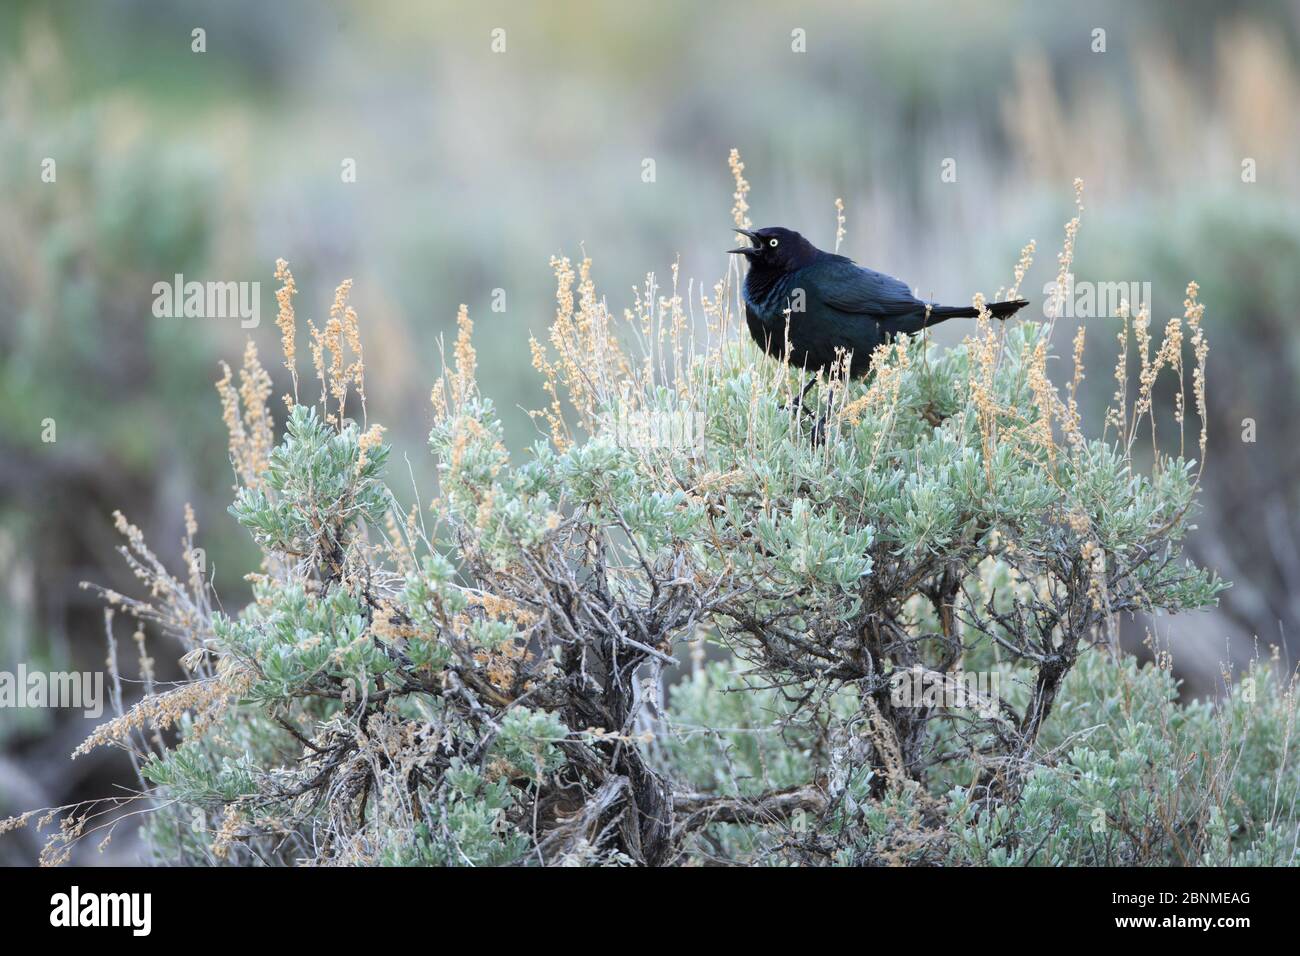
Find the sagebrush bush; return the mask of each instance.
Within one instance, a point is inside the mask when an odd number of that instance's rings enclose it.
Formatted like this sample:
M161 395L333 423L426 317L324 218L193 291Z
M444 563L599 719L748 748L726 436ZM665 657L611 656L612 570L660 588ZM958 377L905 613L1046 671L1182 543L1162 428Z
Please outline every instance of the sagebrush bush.
M250 607L216 613L189 542L186 581L171 577L129 525L127 555L152 594L147 602L109 594L111 604L181 640L193 682L146 698L87 741L131 747L148 787L150 842L160 861L436 865L751 863L1096 864L1296 861L1294 691L1263 664L1220 703L1181 703L1165 657L1143 668L1116 651L1110 624L1122 613L1203 609L1224 585L1179 554L1195 505L1199 464L1163 454L1142 474L1130 452L1148 426L1155 377L1184 374L1184 332L1193 405L1203 411L1205 346L1195 285L1152 356L1148 315L1131 317L1142 373L1132 396L1123 378L1103 433L1087 437L1075 403L1080 366L1063 397L1048 379L1050 322L995 326L985 312L962 347L940 352L920 338L880 349L866 383L822 382L813 412L791 401L801 378L736 339L735 273L693 303L649 281L619 320L597 293L588 262L555 261L558 306L548 345L531 343L550 405L536 414L550 434L518 462L505 450L498 414L478 383L469 318L462 309L454 352L432 394L439 493L429 509L403 510L385 482L389 449L365 419L362 339L343 284L324 329L309 329L320 401L303 405L296 374L283 438L275 440L266 375L250 347L238 389L228 372L219 385L240 486L231 512L266 555ZM293 278L281 262L280 327L294 368ZM75 807L47 853L55 861L95 817ZM1070 222L1060 268L1067 270L1079 222ZM739 226L746 188L735 156ZM1031 244L1016 269L1016 287L1030 265Z

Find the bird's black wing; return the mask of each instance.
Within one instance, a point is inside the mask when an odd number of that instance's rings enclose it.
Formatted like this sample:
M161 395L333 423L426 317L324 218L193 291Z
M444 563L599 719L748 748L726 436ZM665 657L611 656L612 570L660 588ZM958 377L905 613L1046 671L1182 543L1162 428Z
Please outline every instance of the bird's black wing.
M810 277L809 285L814 288L825 305L842 312L866 315L882 319L907 316L923 313L926 304L914 296L908 286L898 279L857 265L847 259L839 258L814 264L804 270Z

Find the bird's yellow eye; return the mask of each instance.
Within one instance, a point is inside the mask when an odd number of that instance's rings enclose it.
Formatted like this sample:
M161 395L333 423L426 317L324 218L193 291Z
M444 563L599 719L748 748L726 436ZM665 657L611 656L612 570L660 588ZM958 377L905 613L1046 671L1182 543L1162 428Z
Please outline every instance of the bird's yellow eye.
M775 237L769 240L769 244L771 247L775 247L778 245L778 241Z

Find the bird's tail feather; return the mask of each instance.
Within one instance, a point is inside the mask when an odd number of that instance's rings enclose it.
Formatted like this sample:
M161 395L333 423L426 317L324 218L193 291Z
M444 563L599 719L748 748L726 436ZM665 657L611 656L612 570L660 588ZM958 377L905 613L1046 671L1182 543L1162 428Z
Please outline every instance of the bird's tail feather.
M973 307L935 306L929 310L929 321L925 324L930 325L952 318L973 318L978 316L978 311ZM1020 299L989 303L986 306L994 318L1006 319L1030 303L1026 300Z

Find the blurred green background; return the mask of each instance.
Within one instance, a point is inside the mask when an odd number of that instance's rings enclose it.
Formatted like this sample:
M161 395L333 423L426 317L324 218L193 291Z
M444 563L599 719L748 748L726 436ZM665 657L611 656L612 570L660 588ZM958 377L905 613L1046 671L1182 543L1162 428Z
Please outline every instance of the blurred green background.
M1220 663L1246 660L1260 643L1300 642L1300 550L1297 545L1300 426L1293 414L1300 360L1300 4L1280 2L942 3L584 3L28 2L0 6L0 668L102 669L103 611L81 580L132 591L109 515L119 507L178 570L184 502L193 502L218 593L230 609L242 604L255 552L225 512L233 485L213 383L219 359L237 363L247 334L237 319L155 319L152 283L171 279L261 281L261 326L252 332L269 368L279 361L272 264L282 255L297 275L299 325L325 318L336 282L351 276L366 349L370 419L388 425L399 472L410 466L426 504L434 489L424 445L439 338L452 330L459 302L471 308L485 391L506 411L510 444L521 449L535 434L523 409L543 405L526 344L553 316L552 254L592 255L598 284L618 312L650 270L666 281L672 262L707 288L726 270L732 185L726 153L742 150L754 222L796 227L822 246L834 245L836 196L847 204L846 253L954 304L1008 284L1021 244L1036 238L1039 256L1023 288L1039 308L1079 176L1088 187L1075 271L1078 281L1152 282L1154 327L1181 311L1186 281L1199 281L1210 342L1210 448L1204 512L1192 551L1235 583L1219 613L1126 625L1135 646L1150 625L1168 639L1190 689L1213 692ZM67 761L92 724L75 711L0 710L0 813L104 795L130 774L110 750ZM1115 320L1098 319L1089 340L1088 418L1095 428L1113 388ZM0 840L0 863L33 859L26 835ZM171 647L152 637L161 678L177 675ZM1067 355L1076 322L1060 321L1057 351ZM44 158L56 159L57 181L41 182ZM193 29L206 30L206 52L192 52ZM956 160L957 182L941 181L944 160ZM341 179L343 160L356 160L356 183ZM1245 418L1255 420L1257 442L1241 441ZM494 289L505 290L506 311L490 311ZM935 339L952 344L963 330L945 326ZM1242 182L1244 159L1254 160L1257 181ZM45 420L55 420L57 441L41 441ZM806 53L792 50L793 30L804 30ZM504 29L505 52L492 51L495 28Z

